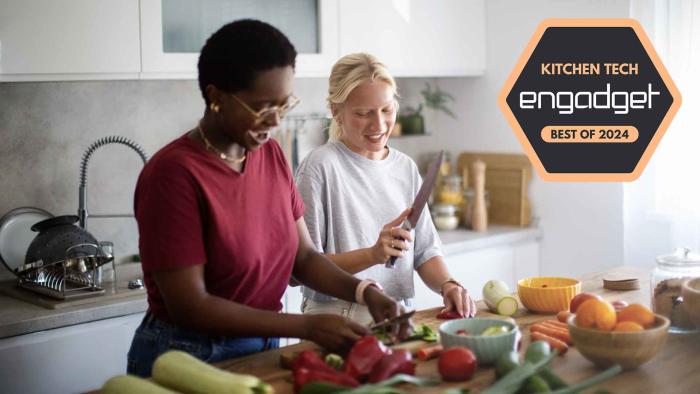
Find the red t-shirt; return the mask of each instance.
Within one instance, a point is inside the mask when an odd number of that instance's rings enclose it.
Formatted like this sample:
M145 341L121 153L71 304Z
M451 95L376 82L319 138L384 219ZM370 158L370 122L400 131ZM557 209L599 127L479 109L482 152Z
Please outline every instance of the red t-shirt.
M221 160L184 135L163 148L146 164L137 183L134 202L139 231L139 245L150 310L160 319L170 321L164 302L151 273L155 271L181 268L205 263L205 282L208 293L256 308L277 311L281 309L281 299L289 281L298 245L298 236L295 223L304 213L303 201L296 188L286 160L277 142L271 140L256 151L249 152L242 174L234 171Z

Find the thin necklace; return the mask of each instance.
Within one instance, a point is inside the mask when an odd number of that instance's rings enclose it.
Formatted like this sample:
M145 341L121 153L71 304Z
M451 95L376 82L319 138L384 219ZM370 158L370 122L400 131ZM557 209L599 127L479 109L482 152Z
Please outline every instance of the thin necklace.
M217 154L219 158L230 163L236 164L240 164L244 162L247 156L245 153L243 157L236 159L230 158L229 156L222 152L216 149L209 141L206 137L201 127L201 120L197 126L199 134L203 140L207 149Z

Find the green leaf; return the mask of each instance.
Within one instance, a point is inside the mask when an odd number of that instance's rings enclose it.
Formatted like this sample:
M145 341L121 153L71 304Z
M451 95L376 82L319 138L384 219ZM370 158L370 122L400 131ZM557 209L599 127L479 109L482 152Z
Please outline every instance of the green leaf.
M430 84L426 83L426 88L420 92L423 97L426 108L427 107L435 110L444 112L451 117L456 119L455 114L448 108L446 104L451 101L454 101L454 97L448 93L443 91L436 85L434 90Z

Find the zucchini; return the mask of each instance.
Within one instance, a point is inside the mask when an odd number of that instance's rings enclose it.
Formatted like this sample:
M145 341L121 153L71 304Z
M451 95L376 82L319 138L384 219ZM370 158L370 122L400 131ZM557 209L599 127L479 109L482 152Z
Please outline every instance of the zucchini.
M497 280L489 280L484 286L482 290L483 299L491 312L506 316L512 316L518 310L518 302L514 297L510 295L510 292L507 286L503 281Z
M177 391L190 394L254 394L273 393L272 387L266 384L255 376L228 372L215 367L196 358L185 352L172 350L165 353L158 357L153 366L153 378L157 383Z
M160 386L148 380L132 375L119 375L107 380L101 389L101 393L106 394L131 394L135 393L152 394L176 394L175 392Z

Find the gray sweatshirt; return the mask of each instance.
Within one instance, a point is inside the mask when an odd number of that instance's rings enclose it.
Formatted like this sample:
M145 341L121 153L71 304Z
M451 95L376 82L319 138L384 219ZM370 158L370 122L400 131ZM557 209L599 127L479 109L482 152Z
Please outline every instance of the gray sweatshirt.
M382 160L371 160L352 151L340 141L333 141L314 149L301 163L296 174L296 182L306 206L304 218L315 246L321 253L336 254L374 246L383 226L393 220L411 205L422 183L417 167L411 158L391 147L388 156ZM413 271L432 257L442 256L440 240L426 206L412 234L414 240L402 258L397 259L395 268L389 269L382 264L373 266L354 275L361 279L374 279L383 286L386 294L400 300L414 297ZM304 296L319 301L332 301L332 297L304 288Z

